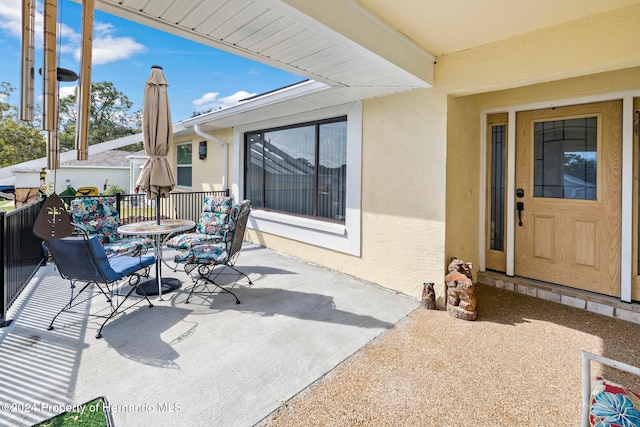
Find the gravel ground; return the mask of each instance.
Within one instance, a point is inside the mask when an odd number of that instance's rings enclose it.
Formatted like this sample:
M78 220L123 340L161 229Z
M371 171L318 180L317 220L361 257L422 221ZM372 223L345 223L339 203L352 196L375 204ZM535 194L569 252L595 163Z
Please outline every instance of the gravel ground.
M474 323L456 319L443 310L433 311L420 308L376 339L324 378L318 381L263 422L260 426L528 426L579 426L581 410L581 351L585 350L634 365L640 366L640 325L611 318L488 286L477 285L479 317ZM640 391L640 378L595 364L591 375L603 374L611 380Z

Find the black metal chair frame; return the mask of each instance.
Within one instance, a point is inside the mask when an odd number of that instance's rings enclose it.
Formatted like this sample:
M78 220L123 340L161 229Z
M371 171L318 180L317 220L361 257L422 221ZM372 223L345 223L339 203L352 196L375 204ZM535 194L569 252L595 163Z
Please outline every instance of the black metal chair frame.
M189 303L190 298L194 294L210 294L214 291L195 291L198 286L202 284L206 286L207 283L211 284L223 291L232 295L236 300L236 304L241 304L237 296L232 290L243 275L247 280L251 286L253 283L247 274L239 270L235 267L235 263L238 257L243 244L246 227L250 211L250 202L246 200L240 203L241 207L235 220L235 224L226 262L218 264L209 264L187 263L184 268L186 273L191 277L194 283L188 296L185 303ZM227 267L237 272L236 279L230 287L226 288L215 281L224 272ZM211 277L217 267L220 267L215 274ZM194 271L198 274L194 276Z
M55 320L64 312L77 313L71 309L101 294L105 296L112 311L107 315L80 313L86 315L105 319L97 331L96 338L102 338L102 329L110 319L136 305L143 300L141 299L123 308L126 301L136 289L140 289L144 299L148 302L149 308L154 306L139 285L142 277L149 277L150 265L154 265L155 261L148 265L143 265L143 260L141 254L134 256L120 255L124 257L140 259L140 268L130 274L123 274L115 279L108 279L99 260L99 255L90 241L91 237L82 227L75 226L75 234L71 238L83 245L86 258L77 262L87 262L93 267L95 274L91 277L77 277L74 273L72 266L59 263L56 259L57 248L45 239L44 243L51 255L62 278L69 280L71 285L71 294L69 302L54 316L47 329L52 331ZM79 297L92 285L96 285L100 292L79 300ZM120 289L117 284L127 278L130 288L124 295L120 294ZM74 297L73 293L77 282L86 283ZM110 257L105 260L110 263L115 257ZM102 246L98 244L98 249L103 251ZM117 301L114 305L114 295ZM149 257L145 257L146 264ZM138 272L143 269L142 275Z

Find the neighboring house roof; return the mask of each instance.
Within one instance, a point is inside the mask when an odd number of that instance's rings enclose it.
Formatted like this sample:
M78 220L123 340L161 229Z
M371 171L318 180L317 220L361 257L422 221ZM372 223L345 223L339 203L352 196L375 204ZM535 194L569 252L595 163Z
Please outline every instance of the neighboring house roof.
M61 164L61 167L70 166L92 167L96 166L109 167L127 167L130 165L130 161L127 157L139 152L116 150L112 150L94 154L90 154L87 161L70 160Z
M142 142L142 132L117 139L98 144L90 145L89 148L89 156L95 155L95 154L123 147L137 143ZM39 170L47 167L47 161L46 157L41 158L2 168L0 168L0 182L5 182L5 178L13 178L16 170ZM61 164L76 159L76 150L60 153L60 160Z

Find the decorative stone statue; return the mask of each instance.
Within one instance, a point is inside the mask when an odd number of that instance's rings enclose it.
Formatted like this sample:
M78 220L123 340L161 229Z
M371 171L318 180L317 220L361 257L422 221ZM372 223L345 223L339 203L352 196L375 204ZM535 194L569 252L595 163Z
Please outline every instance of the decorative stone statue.
M447 292L447 311L454 317L464 320L474 320L477 318L476 299L474 292L475 285L471 273L472 267L472 263L462 261L452 256L448 269L449 273L445 277L445 281Z
M435 310L436 308L436 303L434 287L434 283L430 282L428 283L424 283L423 286L422 301L423 305L426 309Z

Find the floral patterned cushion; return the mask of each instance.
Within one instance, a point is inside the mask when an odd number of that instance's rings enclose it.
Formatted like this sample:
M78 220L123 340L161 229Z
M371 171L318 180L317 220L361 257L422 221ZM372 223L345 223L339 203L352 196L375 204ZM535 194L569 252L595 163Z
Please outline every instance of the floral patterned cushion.
M205 234L220 234L222 227L226 225L229 215L230 214L224 213L202 212L200 216L199 222L197 228L197 232Z
M197 245L205 243L227 242L231 240L233 225L232 216L238 212L238 208L232 205L232 198L224 196L205 196L203 204L203 209L195 232L191 233L186 233L173 237L166 242L166 246L172 248L180 250L188 250Z
M102 197L98 198L85 198L72 200L71 205L71 213L72 221L80 225L91 235L96 235L102 244L110 243L118 239L117 230L120 224L119 214L116 208L116 199L113 197Z
M216 229L219 234L209 235L211 240L203 240L206 234L192 233L186 233L182 235L174 237L167 242L167 246L186 251L179 254L174 257L175 263L200 264L224 264L228 259L228 254L232 241L235 228L235 221L240 212L242 204L233 204L225 215L227 222Z
M122 254L138 250L144 250L153 246L153 240L145 237L124 238L116 231L120 224L119 214L116 207L117 205L116 197L97 197L95 198L81 198L72 200L70 206L72 221L80 226L91 236L96 236L103 245L107 255Z
M175 256L174 260L176 263L199 264L205 264L209 265L214 264L223 264L228 260L227 249L227 245L223 243L212 243L195 246L187 252L181 253Z
M629 390L624 387L608 381L600 377L597 377L592 388L591 404L589 417L591 426L606 427L625 427L640 426L640 394Z
M225 214L229 212L232 206L232 197L226 196L212 196L208 195L204 197L203 206L203 212L208 212L221 213Z
M182 250L189 250L194 246L198 244L207 243L213 243L218 242L222 240L222 236L215 234L193 233L184 233L171 238L166 242L166 246L172 248Z
M232 198L225 196L205 196L203 203L203 209L196 230L198 233L209 234L220 234L220 227L227 223L228 215L230 213L232 205Z
M153 240L149 238L145 237L138 237L134 238L129 238L121 239L117 240L112 243L103 244L104 249L108 256L128 253L136 251L143 250L147 249L153 246Z

